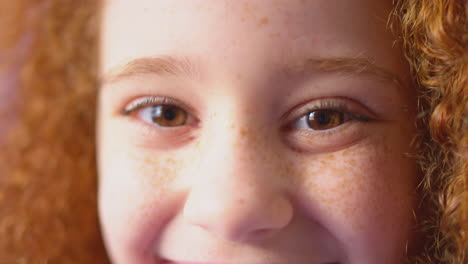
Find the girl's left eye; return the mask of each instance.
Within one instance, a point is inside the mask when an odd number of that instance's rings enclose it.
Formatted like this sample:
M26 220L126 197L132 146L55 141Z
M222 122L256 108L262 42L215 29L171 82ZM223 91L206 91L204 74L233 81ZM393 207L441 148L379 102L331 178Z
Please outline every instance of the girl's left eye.
M287 122L285 128L287 142L295 149L311 153L329 152L343 148L354 142L358 139L367 135L366 128L369 127L365 124L376 120L372 112L368 111L365 106L348 99L338 98L332 98L324 100L318 100L294 109L289 115L294 118Z
M360 122L366 122L371 121L370 117L356 113L360 112L364 112L363 107L361 107L357 104L349 101L346 102L342 99L335 99L337 98L326 101L320 101L316 102L311 105L307 105L296 110L294 115L299 117L294 120L288 127L295 129L321 132L334 129L346 123L355 121Z
M296 128L303 129L322 130L326 130L334 128L339 126L350 120L351 118L348 114L342 111L336 110L330 110L326 109L324 110L316 110L312 111L296 120L294 124Z

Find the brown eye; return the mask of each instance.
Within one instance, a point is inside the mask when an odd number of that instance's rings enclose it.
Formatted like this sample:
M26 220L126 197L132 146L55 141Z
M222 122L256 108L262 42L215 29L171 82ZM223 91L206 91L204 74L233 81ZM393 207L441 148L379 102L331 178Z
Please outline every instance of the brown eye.
M324 130L331 129L340 125L344 123L345 121L345 114L342 112L334 110L317 110L309 113L307 117L307 122L309 127L315 130Z
M185 125L187 118L187 112L180 108L174 105L157 105L150 108L150 114L152 122L153 122L160 126L167 127L172 127Z

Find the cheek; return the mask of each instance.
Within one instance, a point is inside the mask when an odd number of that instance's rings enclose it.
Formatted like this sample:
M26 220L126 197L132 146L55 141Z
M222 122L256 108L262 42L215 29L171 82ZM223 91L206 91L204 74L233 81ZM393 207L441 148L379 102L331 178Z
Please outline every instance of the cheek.
M155 233L159 232L164 223L178 206L178 193L169 190L181 165L174 153L168 154L145 150L125 143L125 140L110 136L99 141L99 175L100 179L99 188L99 211L106 244L111 254L117 259L126 259L130 263L142 261L144 257L151 257L151 246L155 237Z
M294 175L298 176L291 185L299 187L301 205L311 219L317 219L341 241L353 241L345 245L354 255L365 254L368 249L374 250L374 255L380 251L385 255L390 251L401 252L408 238L413 219L412 207L415 202L415 194L417 175L415 162L404 154L409 151L407 142L401 136L373 138L345 150L302 159Z

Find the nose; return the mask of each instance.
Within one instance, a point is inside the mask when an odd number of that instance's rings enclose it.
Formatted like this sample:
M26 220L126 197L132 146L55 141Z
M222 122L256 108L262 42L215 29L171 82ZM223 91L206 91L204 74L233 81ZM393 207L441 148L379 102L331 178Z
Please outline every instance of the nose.
M189 224L198 227L220 239L239 242L261 240L278 232L287 226L293 217L293 208L285 190L283 190L277 168L278 162L268 158L270 152L266 147L267 143L260 144L247 135L244 131L237 132L218 133L205 142L200 154L199 166L193 171L191 176L194 180L185 202L183 214L184 218Z

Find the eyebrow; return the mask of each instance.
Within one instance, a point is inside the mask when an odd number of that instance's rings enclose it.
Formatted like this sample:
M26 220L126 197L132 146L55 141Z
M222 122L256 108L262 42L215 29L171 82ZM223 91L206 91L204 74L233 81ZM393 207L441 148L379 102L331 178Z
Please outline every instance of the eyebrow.
M395 85L400 88L404 86L404 81L397 75L384 67L379 65L372 59L366 56L359 55L352 57L331 57L321 58L323 57L310 58L289 67L287 71L294 73L311 74L319 72L332 72L340 74L361 75L365 75L377 81L390 83Z
M372 59L362 55L351 57L320 57L310 58L291 65L287 65L286 73L298 73L306 75L322 72L333 72L341 74L345 73L353 75L366 75L378 81L392 83L399 87L403 87L404 83L400 77L383 67L379 65ZM188 77L196 80L200 76L199 65L187 57L161 56L159 57L146 57L134 59L127 63L113 68L103 76L102 82L107 83L113 83L128 78L140 75L150 74L154 75L178 77Z
M113 83L128 78L140 75L150 74L164 76L172 76L176 77L185 76L195 78L199 75L198 68L193 61L186 57L162 56L158 57L146 57L134 59L127 63L114 67L109 72L105 73L102 79L103 83Z

